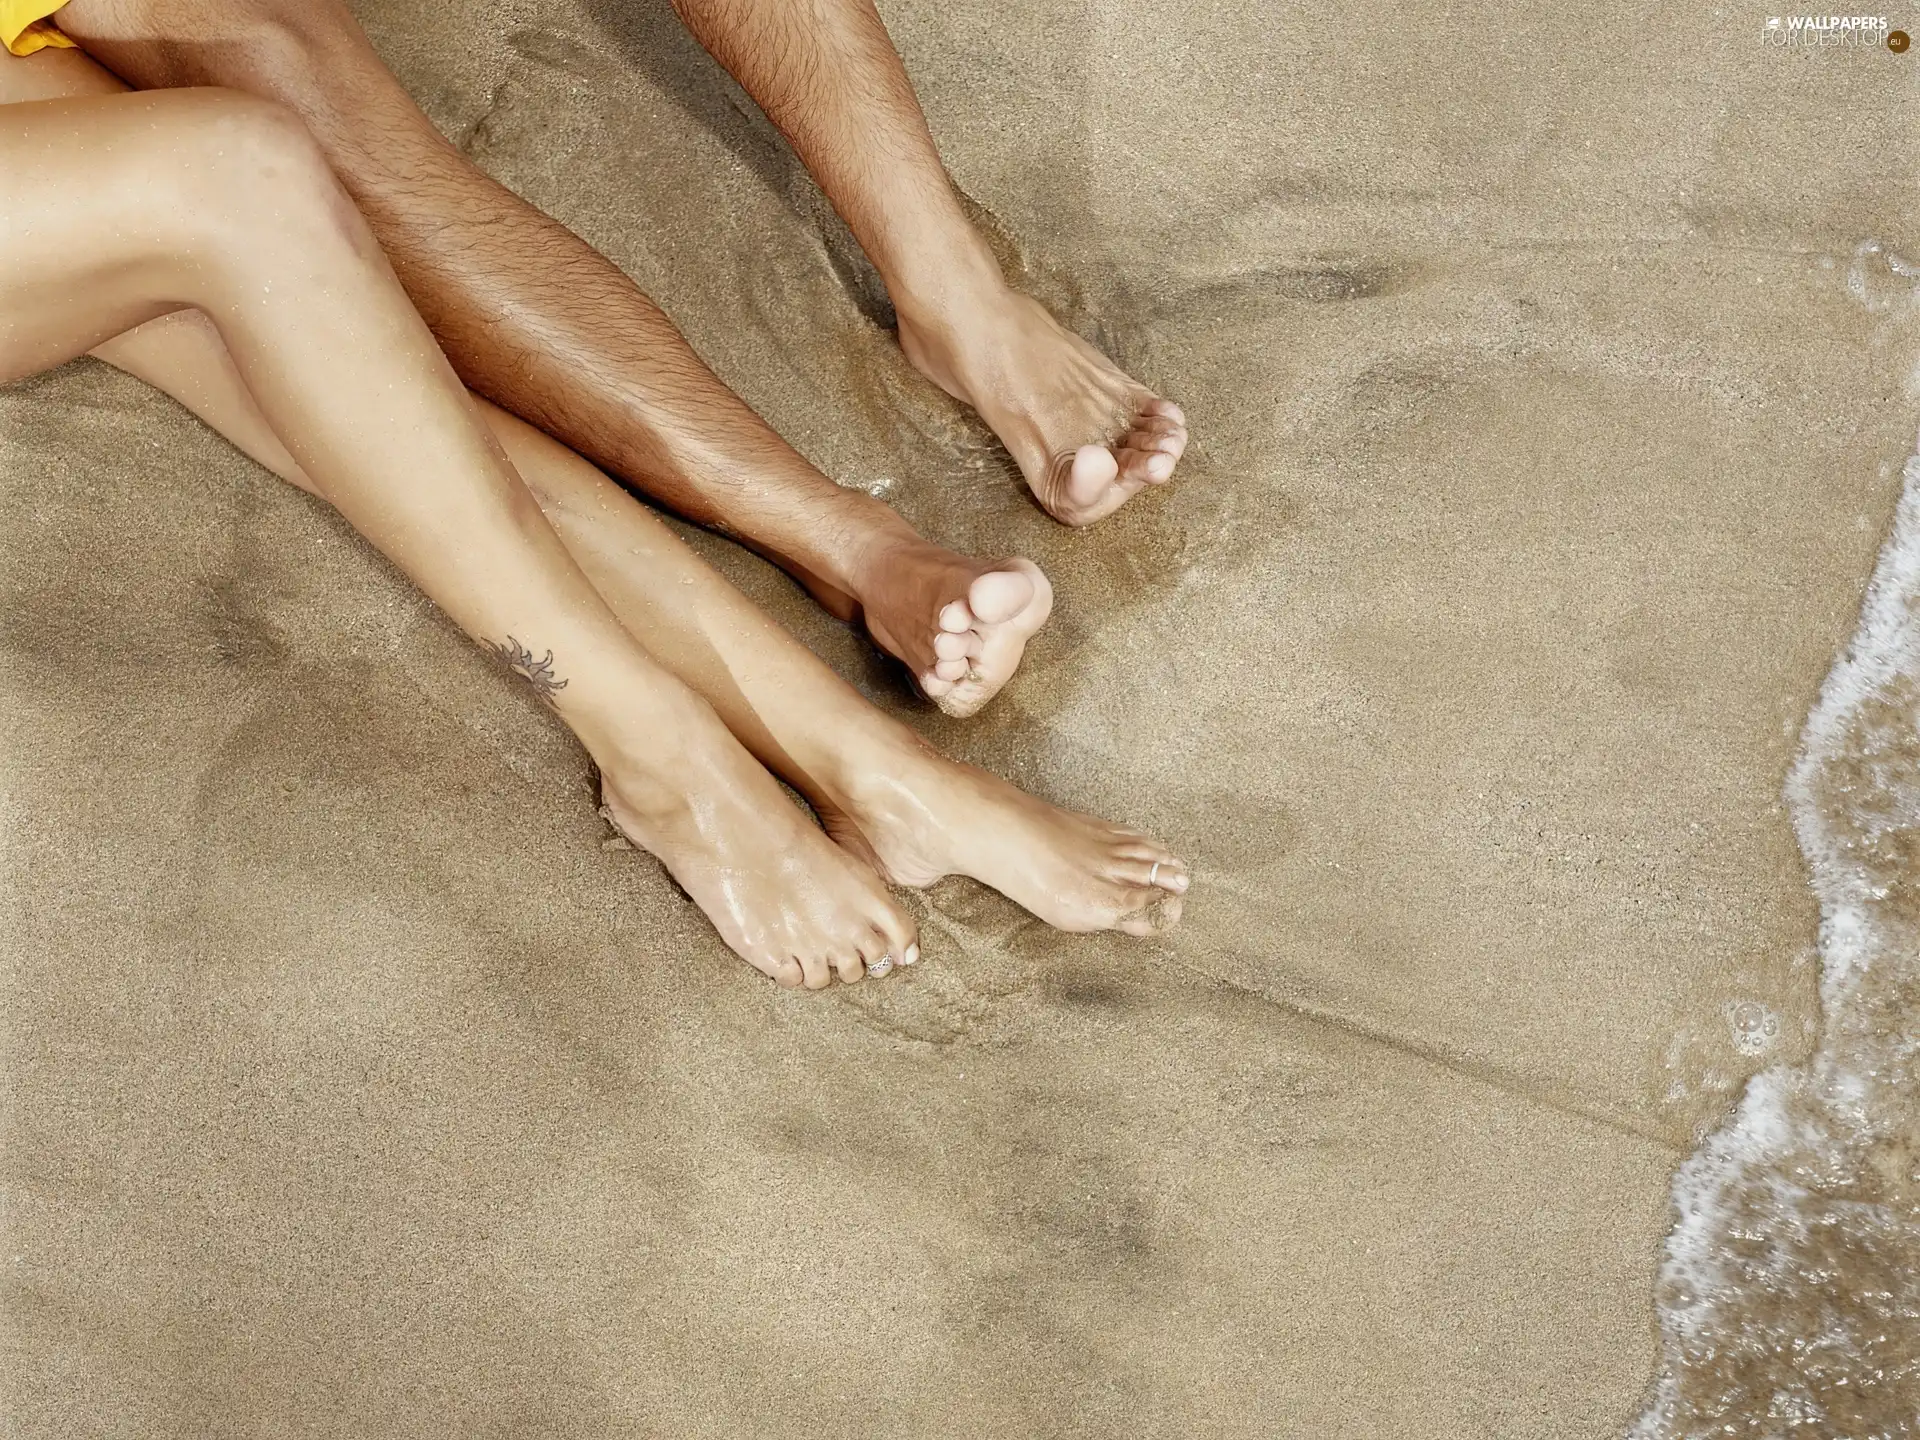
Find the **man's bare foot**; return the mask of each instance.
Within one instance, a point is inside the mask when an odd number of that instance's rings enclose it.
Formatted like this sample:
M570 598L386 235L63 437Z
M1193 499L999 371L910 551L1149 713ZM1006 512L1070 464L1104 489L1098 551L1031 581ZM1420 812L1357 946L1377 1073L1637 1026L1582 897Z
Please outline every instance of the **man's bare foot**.
M910 302L898 303L899 339L910 362L949 394L974 408L1006 446L1042 507L1067 525L1084 526L1106 517L1144 487L1168 481L1187 443L1186 419L1179 407L1134 382L1094 347L1061 325L1041 304L994 279L918 312Z
M945 713L961 719L980 711L1014 675L1028 641L1048 619L1052 606L1052 587L1037 566L1021 558L984 562L928 543L903 523L874 538L860 560L856 593L801 573L801 581L828 612L845 621L863 623L873 640L907 667L921 691Z
M952 874L963 874L994 888L1058 930L1082 932L1112 929L1140 937L1160 933L1178 921L1189 880L1185 865L1166 848L1140 832L1048 805L987 772L944 758L915 736L905 733L856 757L842 797L829 805L815 801L828 834L894 884L919 888Z
M919 959L915 928L872 869L832 842L796 808L769 775L728 737L727 746L711 745L687 769L699 777L697 793L663 796L660 785L638 775L625 784L603 769L602 815L632 842L655 855L741 957L784 987L824 988L836 976L845 983ZM656 797L641 805L626 798L629 794Z

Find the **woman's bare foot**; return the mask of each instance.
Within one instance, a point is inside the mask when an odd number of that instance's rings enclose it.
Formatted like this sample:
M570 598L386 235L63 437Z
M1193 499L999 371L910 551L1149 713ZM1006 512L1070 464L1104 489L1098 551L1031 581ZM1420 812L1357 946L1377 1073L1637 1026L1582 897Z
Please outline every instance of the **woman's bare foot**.
M1184 863L1156 841L1140 832L1046 804L985 771L946 759L912 735L904 733L891 742L866 748L852 763L842 796L831 803L814 802L830 835L892 883L919 889L951 874L966 875L997 890L1055 928L1076 933L1112 929L1138 936L1158 934L1178 921L1189 879Z
M625 783L603 769L602 814L628 839L656 856L740 957L784 987L824 988L836 977L847 983L919 959L915 928L872 869L832 842L796 808L769 775L730 739L687 767L699 775L698 793L663 796L660 785L639 774ZM628 795L653 797L643 804L627 799Z
M857 594L803 574L800 579L823 607L840 619L863 624L874 641L908 668L920 690L943 711L957 718L972 716L987 704L1014 675L1028 641L1048 619L1052 606L1052 587L1037 566L1021 558L984 562L931 544L903 524L876 537L860 562Z
M904 301L898 307L900 344L913 365L950 395L973 407L1006 446L1042 507L1064 523L1083 527L1109 515L1142 488L1168 481L1187 443L1186 419L1180 408L1130 379L1099 351L1058 323L1045 307L994 278L924 310Z

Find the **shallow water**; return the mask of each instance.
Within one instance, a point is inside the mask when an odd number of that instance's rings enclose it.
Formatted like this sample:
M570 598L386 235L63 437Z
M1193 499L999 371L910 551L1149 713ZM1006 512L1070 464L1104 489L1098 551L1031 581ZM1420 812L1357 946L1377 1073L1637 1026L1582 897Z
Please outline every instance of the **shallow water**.
M1663 1338L1662 1368L1648 1409L1633 1433L1642 1440L1721 1436L1774 1440L1805 1436L1884 1440L1920 1434L1920 942L1920 455L1905 466L1903 497L1851 645L1829 675L1804 730L1800 757L1786 788L1796 831L1821 908L1822 1026L1818 1049L1805 1065L1773 1067L1754 1077L1732 1118L1683 1166L1675 1181L1676 1218L1657 1295ZM1875 315L1911 305L1912 267L1870 241L1857 254L1848 290ZM1769 1018L1758 1006L1739 1018L1760 1048Z

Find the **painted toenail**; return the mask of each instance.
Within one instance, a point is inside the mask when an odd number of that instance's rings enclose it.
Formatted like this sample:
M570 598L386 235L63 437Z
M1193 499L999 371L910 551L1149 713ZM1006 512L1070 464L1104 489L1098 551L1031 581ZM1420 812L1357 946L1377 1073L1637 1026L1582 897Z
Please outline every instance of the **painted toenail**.
M903 955L902 964L909 966L917 964L920 957L919 946L915 943L909 945Z

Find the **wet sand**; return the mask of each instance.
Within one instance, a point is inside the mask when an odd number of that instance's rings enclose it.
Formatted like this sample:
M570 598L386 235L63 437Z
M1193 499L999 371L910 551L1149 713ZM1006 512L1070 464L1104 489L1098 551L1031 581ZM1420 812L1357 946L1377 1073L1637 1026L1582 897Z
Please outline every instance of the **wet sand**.
M646 858L603 848L582 753L343 527L133 382L87 361L0 392L5 672L0 1191L7 1210L1 1409L11 1433L504 1435L1617 1436L1639 1415L1661 1358L1655 1299L1673 1172L1756 1070L1809 1055L1819 1022L1816 908L1781 792L1810 703L1854 624L1913 443L1911 319L1848 294L1857 246L1915 234L1913 56L1764 47L1759 14L1667 19L1624 6L1512 22L1494 5L1316 17L1230 5L884 6L952 169L1036 290L1189 411L1199 440L1178 485L1079 535L1033 510L988 434L899 358L873 278L776 137L655 0L366 0L357 12L436 121L485 167L615 257L782 433L845 483L882 489L929 534L1046 567L1061 604L1016 687L977 721L946 722L768 567L713 539L699 547L880 701L940 742L1052 799L1156 829L1195 861L1187 922L1157 944L1053 936L976 886L948 881L921 904L930 961L913 975L817 997L781 995L735 960Z

